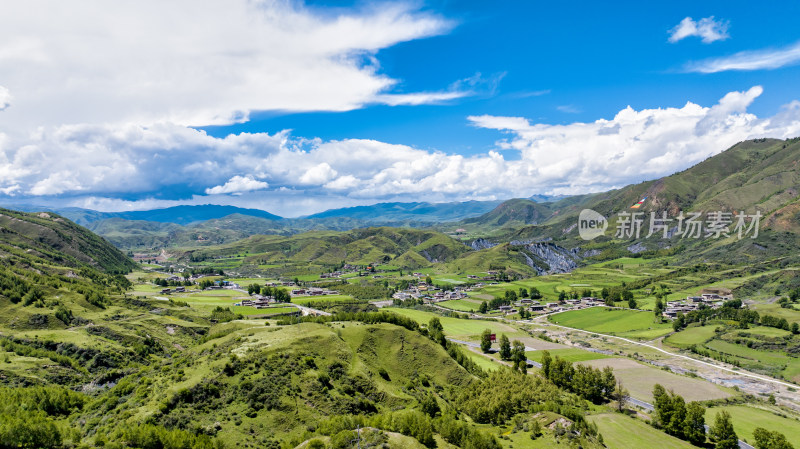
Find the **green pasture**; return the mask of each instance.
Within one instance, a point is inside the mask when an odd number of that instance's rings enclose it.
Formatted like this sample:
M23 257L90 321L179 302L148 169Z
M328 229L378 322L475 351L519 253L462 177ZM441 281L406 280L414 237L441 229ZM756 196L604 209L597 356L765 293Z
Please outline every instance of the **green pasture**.
M458 300L450 300L437 303L437 305L443 307L454 310L462 312L477 312L479 308L481 303L474 300L456 299Z
M564 326L600 333L611 334L629 338L649 340L654 339L672 332L672 326L668 323L659 323L655 322L653 314L649 312L637 311L626 309L614 309L603 307L593 307L585 309L554 314L548 318L552 322Z
M682 348L688 347L692 345L700 345L712 338L716 336L715 330L717 326L711 325L690 327L673 334L666 338L664 342L670 345Z
M761 427L771 431L778 431L784 434L788 441L796 443L800 441L800 421L796 418L783 417L764 409L741 405L708 408L706 412L706 423L713 424L716 414L723 409L731 415L733 425L739 439L745 439L753 445L753 432L757 427Z
M523 336L528 335L506 324L495 321L466 319L462 319L440 316L434 313L412 309L398 308L386 308L382 310L391 311L413 319L419 323L427 325L431 318L436 317L440 320L446 335L461 339L473 340L477 340L484 329L489 329L499 337L503 332L510 338L517 336Z
M554 359L557 356L562 359L572 362L579 362L607 358L611 358L612 356L576 348L566 348L562 349L551 349L547 350ZM527 358L541 363L541 361L543 350L538 350L536 351L526 351Z
M586 417L589 421L595 423L603 437L605 445L610 449L650 448L655 447L662 449L691 449L696 447L690 443L671 436L641 421L619 413L605 413Z

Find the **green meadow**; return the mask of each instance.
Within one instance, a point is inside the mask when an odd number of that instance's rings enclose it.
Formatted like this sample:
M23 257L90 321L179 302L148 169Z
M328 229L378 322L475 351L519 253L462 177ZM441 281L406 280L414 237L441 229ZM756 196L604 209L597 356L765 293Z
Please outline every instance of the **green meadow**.
M654 339L672 332L671 324L656 322L652 313L625 309L613 309L605 307L593 307L580 310L563 312L549 316L549 320L554 323L560 325L600 333L610 334L634 339L649 340Z
M706 412L706 423L713 423L716 415L719 411L724 410L728 412L731 416L733 425L739 439L745 439L753 445L753 432L757 427L761 427L771 431L777 431L783 433L786 437L788 441L796 443L800 441L800 420L796 417L786 417L786 413L778 410L784 416L780 416L768 410L753 406L735 405L709 408Z

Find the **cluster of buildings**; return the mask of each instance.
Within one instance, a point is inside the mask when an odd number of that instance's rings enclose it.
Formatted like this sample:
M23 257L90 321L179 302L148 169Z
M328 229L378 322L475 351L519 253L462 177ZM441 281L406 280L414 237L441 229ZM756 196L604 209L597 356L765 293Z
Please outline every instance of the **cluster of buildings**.
M299 288L291 290L291 296L311 296L332 295L336 295L340 293L337 291L314 287L310 287L308 288Z
M685 314L703 308L718 308L722 306L723 302L733 298L729 295L721 295L712 293L708 293L697 296L688 296L685 300L671 301L667 302L666 307L662 315L668 318L676 318L678 313Z
M266 296L255 294L249 299L245 299L240 302L233 305L238 306L248 306L253 307L257 309L261 309L268 308L270 305L275 303L274 297L270 296Z
M467 291L473 290L468 287L456 287L452 290L444 291L435 286L421 282L416 285L410 286L405 290L396 292L392 297L399 300L416 299L422 299L428 303L432 303L457 299L462 299L467 297Z
M603 305L605 304L602 299L593 297L585 297L578 299L572 299L561 302L548 302L543 304L534 302L534 300L528 298L524 298L516 302L514 306L518 308L525 308L531 312L536 313L551 313L569 310L574 310ZM498 309L505 314L513 314L518 310L511 306L502 306Z

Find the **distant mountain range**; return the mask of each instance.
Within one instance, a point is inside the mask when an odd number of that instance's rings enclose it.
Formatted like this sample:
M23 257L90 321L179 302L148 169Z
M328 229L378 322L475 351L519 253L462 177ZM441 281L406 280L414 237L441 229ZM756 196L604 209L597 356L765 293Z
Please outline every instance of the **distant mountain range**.
M567 247L601 245L602 239L589 243L578 239L577 216L582 209L591 209L606 217L613 230L618 212L632 211L631 206L646 198L637 212L657 212L677 216L679 211L759 211L762 215L761 228L800 236L800 203L798 193L800 182L800 138L786 140L762 139L743 142L680 173L606 192L558 198L542 196L504 201L476 201L445 203L386 203L330 210L300 218L283 218L262 210L213 205L181 206L155 210L107 213L75 208L57 209L53 211L89 228L121 248L195 247L230 243L253 235L266 234L287 236L314 230L345 231L373 226L432 228L466 240L483 237L494 243L533 240L557 240ZM31 205L13 208L31 211L42 210ZM655 249L653 242L641 243L643 248Z

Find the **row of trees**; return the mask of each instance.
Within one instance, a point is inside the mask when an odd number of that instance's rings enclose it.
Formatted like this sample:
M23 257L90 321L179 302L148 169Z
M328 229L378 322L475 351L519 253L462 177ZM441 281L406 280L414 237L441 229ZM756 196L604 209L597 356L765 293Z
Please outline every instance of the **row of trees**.
M656 384L653 389L654 409L652 425L657 428L662 429L669 434L697 445L703 445L706 441L705 409L699 402L685 402L683 397L672 392L667 392L663 386ZM738 437L734 430L730 414L724 410L720 410L715 417L714 424L709 427L708 437L714 444L714 449L739 449ZM775 431L769 431L763 428L756 428L754 432L755 448L760 449L794 449L782 433Z
M286 289L278 287L264 286L263 287L256 283L248 285L247 290L249 295L258 294L265 296L273 297L276 302L280 302L285 303L291 302L291 297L289 293Z
M655 409L652 422L654 427L662 429L667 433L681 439L687 440L696 445L704 443L706 439L705 424L705 408L697 402L691 402L686 404L683 397L672 392L667 392L661 384L656 384L653 390L654 404ZM734 442L737 440L734 433Z
M611 400L615 397L615 391L617 386L616 379L611 368L607 367L601 370L583 365L576 365L557 356L553 359L548 351L542 351L541 365L541 371L543 375L557 386L572 392L594 403L600 403Z

